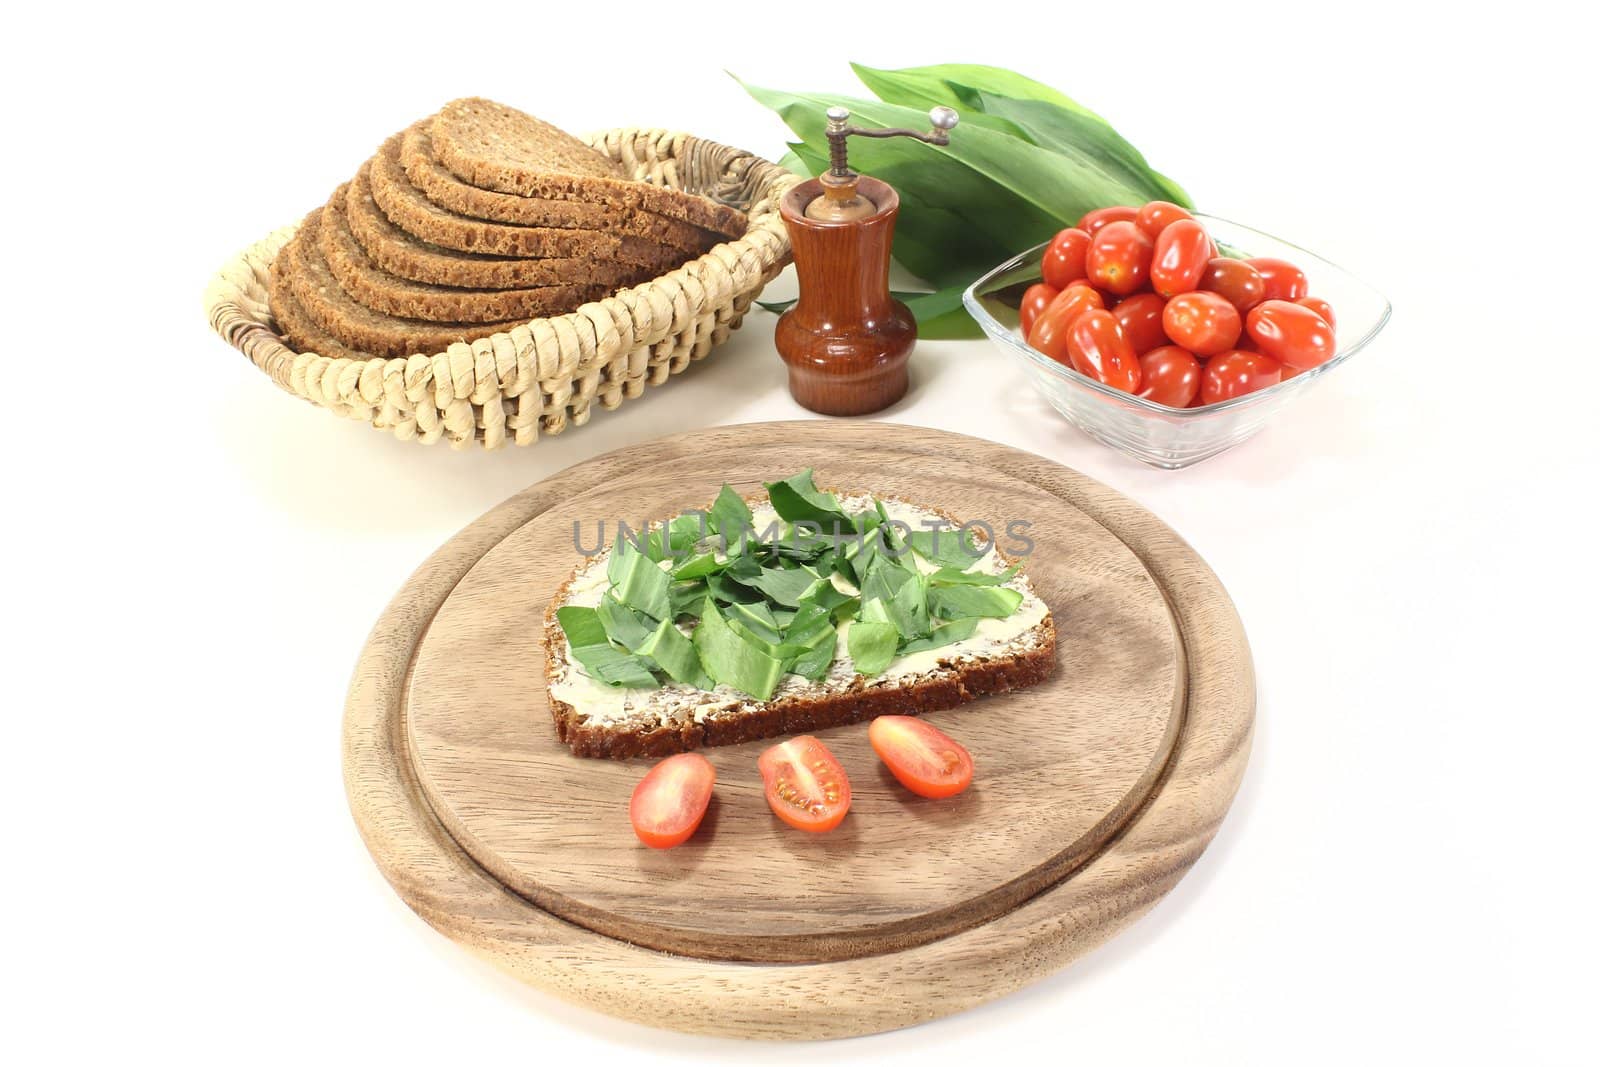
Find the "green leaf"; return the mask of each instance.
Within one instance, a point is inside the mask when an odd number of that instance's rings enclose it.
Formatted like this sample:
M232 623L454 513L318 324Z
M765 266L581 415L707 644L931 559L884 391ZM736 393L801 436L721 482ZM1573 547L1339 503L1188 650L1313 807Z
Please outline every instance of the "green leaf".
M961 586L931 587L928 594L929 611L935 616L945 619L984 617L1004 618L1014 613L1022 601L1022 593L1005 587Z
M608 570L614 595L624 604L655 619L665 619L670 614L670 576L646 555L638 550L628 538L619 535Z
M726 607L726 618L731 622L738 622L752 635L764 642L774 645L781 643L785 638L771 610L762 602L747 604L731 604Z
M1044 101L1096 118L1095 114L1052 87L1004 68L972 64L945 64L889 70L880 70L851 62L852 69L869 89L886 101L927 108L938 105L969 109L977 105L977 94L988 93L1019 99Z
M604 626L596 609L569 605L557 609L557 620L572 647L572 656L590 677L606 685L630 688L657 688L658 682L638 657L614 648L607 640Z
M638 655L649 658L676 682L708 690L712 687L711 680L701 668L693 643L669 621L663 621L646 639L636 651Z
M902 637L909 639L917 639L927 636L931 629L927 599L928 587L921 575L915 575L900 585L889 604L891 617Z
M733 580L725 573L713 574L705 579L707 590L714 599L723 604L752 602L762 600L762 595L754 589L748 588Z
M847 648L856 671L862 675L871 676L881 673L894 658L900 634L892 623L868 621L859 619L851 624L847 632Z
M716 683L724 684L761 700L769 699L783 673L781 662L757 647L730 627L709 597L702 607L700 623L694 630L693 643L706 674Z
M714 553L702 553L693 556L683 562L672 572L672 576L675 580L682 581L700 578L719 571L723 568L723 564L718 561Z
M899 653L904 655L936 649L963 641L973 636L980 620L974 617L967 617L934 628L929 636L904 644Z
M757 577L744 583L758 590L776 603L797 608L806 596L822 580L817 573L803 566L791 569L779 568L763 569Z
M825 532L853 532L855 527L851 519L843 511L834 495L818 490L813 483L811 468L783 481L766 484L772 506L781 518L792 523L804 521L815 523Z
M752 511L743 499L731 486L724 484L707 515L707 524L709 529L723 537L724 541L741 538L752 530L754 522Z
M964 571L949 567L944 567L926 576L928 583L932 586L965 585L982 586L998 586L1010 581L1021 570L1021 564L1015 564L1000 574L991 574L973 571Z
M963 531L957 528L939 528L912 532L910 539L912 549L920 556L934 564L958 571L967 571L986 553L987 549L977 545L970 531Z
M639 647L649 636L655 624L655 620L646 618L639 613L619 602L610 591L601 597L596 611L610 641L636 653Z
M830 624L810 634L788 666L788 672L802 676L813 682L819 681L826 676L833 661L837 646L837 632Z
M670 618L677 618L685 616L698 616L701 604L707 593L706 582L697 580L674 583L670 590Z

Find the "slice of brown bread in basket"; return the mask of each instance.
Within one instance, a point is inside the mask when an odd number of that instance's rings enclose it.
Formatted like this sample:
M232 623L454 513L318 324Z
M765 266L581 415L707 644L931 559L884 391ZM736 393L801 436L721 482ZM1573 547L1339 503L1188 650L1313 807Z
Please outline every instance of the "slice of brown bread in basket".
M288 266L295 253L290 246L304 238L303 230L279 251L271 267L269 283L269 307L279 335L297 352L312 352L331 358L345 358L359 360L374 358L368 353L350 349L315 323L293 294Z
M465 98L448 103L432 120L429 129L434 156L464 182L484 189L524 196L605 204L622 209L641 209L723 234L743 234L746 222L741 212L712 200L675 189L628 180L619 164L555 127L521 111L481 98Z
M527 323L525 318L491 323L440 323L411 320L374 311L353 299L338 283L320 252L318 231L323 208L308 214L297 237L280 253L279 268L286 273L290 289L302 309L316 326L350 349L389 357L439 353L457 341L468 342Z
M340 286L359 303L386 314L433 322L494 322L521 318L527 320L544 315L564 313L585 302L607 295L610 287L593 284L578 286L563 285L504 290L469 289L431 285L392 276L373 263L352 233L345 212L347 186L340 186L323 209L318 230L320 252Z
M437 160L425 122L407 129L402 139L400 157L409 179L431 200L450 211L485 220L544 227L593 229L644 237L687 248L703 248L707 241L743 235L748 222L741 213L736 218L719 220L730 224L719 233L702 229L687 222L642 210L571 200L550 200L484 189L465 182Z
M650 268L661 274L699 253L643 238L584 229L532 227L485 221L455 214L434 203L412 184L399 160L399 135L385 143L371 161L369 176L374 199L393 223L423 241L460 251L522 257L592 257Z
M534 258L491 256L455 251L424 242L394 225L373 200L366 164L349 185L345 203L347 219L354 237L377 266L396 277L437 285L484 289L512 289L540 287L555 284L578 285L594 283L618 287L635 284L655 276L651 269L592 258Z
M1045 607L1038 622L996 647L965 648L957 644L932 656L933 663L905 677L892 677L896 665L875 679L854 674L842 649L831 673L819 684L786 675L772 699L761 702L722 685L709 692L674 683L640 694L640 703L615 716L598 716L557 697L558 682L570 671L580 671L555 612L574 598L574 585L605 570L609 549L583 563L556 592L545 614L543 636L546 684L557 736L578 756L611 758L658 757L701 747L736 744L787 734L804 733L862 721L884 714L917 714L949 708L983 697L1038 684L1055 668L1056 633L1053 618ZM1008 584L1039 604L1026 577L1018 574Z

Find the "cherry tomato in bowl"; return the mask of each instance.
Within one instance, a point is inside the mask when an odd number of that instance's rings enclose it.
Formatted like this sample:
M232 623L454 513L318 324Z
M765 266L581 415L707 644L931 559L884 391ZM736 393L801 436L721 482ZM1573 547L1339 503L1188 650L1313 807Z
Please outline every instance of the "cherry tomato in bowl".
M1208 357L1232 349L1238 341L1242 327L1240 315L1232 304L1216 293L1197 291L1177 295L1167 302L1163 315L1164 330L1172 342L1197 356Z
M1152 289L1161 296L1171 297L1197 289L1206 275L1212 255L1211 240L1201 224L1189 218L1175 220L1167 225L1154 240L1149 276Z
M1170 343L1163 326L1163 316L1166 300L1157 294L1148 292L1135 294L1117 302L1113 310L1123 330L1124 335L1136 354L1141 356L1150 350Z
M1068 330L1083 312L1093 309L1103 309L1103 301L1100 293L1084 281L1066 286L1035 319L1028 335L1030 345L1056 361L1071 366L1067 346Z
M1149 350L1139 357L1142 382L1138 396L1174 408L1185 408L1191 405L1200 390L1203 368L1201 362L1191 353L1178 346L1168 345Z
M1134 222L1138 217L1139 212L1137 208L1119 205L1093 210L1087 213L1079 220L1077 228L1086 232L1092 237L1104 226L1114 221L1123 221Z
M814 736L801 735L766 749L757 759L767 802L777 817L794 828L810 832L824 832L839 826L850 808L851 789L843 768L828 748Z
M1187 210L1176 204L1162 200L1151 200L1139 208L1135 218L1137 225L1154 241L1169 225L1180 220L1193 220L1193 216Z
M1336 317L1333 308L1327 300L1312 296L1306 296L1298 299L1294 302L1315 312L1326 321L1330 328L1337 330Z
M1124 297L1141 288L1149 275L1154 245L1150 238L1130 220L1108 222L1095 235L1085 258L1086 276L1096 287Z
M1141 367L1137 356L1123 334L1120 324L1112 312L1102 309L1090 309L1079 315L1067 332L1067 351L1073 367L1081 373L1111 387L1135 394L1141 386Z
M1088 232L1077 228L1062 229L1047 246L1041 262L1041 272L1045 283L1059 290L1076 280L1085 277L1085 257L1092 239Z
M1335 334L1331 325L1317 312L1300 304L1281 300L1268 300L1252 310L1246 321L1248 333L1262 353L1283 364L1301 370L1310 369L1332 358L1336 350Z
M1233 350L1215 356L1206 363L1201 379L1200 396L1203 405L1210 405L1276 385L1282 380L1283 366L1259 353Z
M970 785L974 772L973 760L966 748L923 719L909 716L883 715L872 720L867 734L872 748L898 781L913 793L926 798L946 798L960 793Z
M638 839L653 849L668 849L681 844L692 836L701 823L708 807L716 777L715 768L705 757L696 753L683 753L666 758L648 772L635 788L629 804L630 821Z
M1024 292L1019 309L1019 325L1022 336L1026 338L1030 335L1033 324L1058 293L1058 289L1046 283L1041 282L1031 286Z
M1258 270L1245 261L1223 257L1214 257L1208 261L1207 267L1198 288L1205 291L1214 292L1222 296L1235 306L1241 316L1265 299L1265 282Z
M1308 279L1302 270L1286 260L1273 257L1259 257L1246 260L1262 276L1264 284L1264 299L1294 301L1309 294Z

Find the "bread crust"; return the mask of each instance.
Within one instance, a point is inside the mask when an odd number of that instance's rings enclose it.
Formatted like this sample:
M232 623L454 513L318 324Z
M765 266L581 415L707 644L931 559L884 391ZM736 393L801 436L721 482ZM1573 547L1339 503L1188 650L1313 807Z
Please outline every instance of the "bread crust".
M355 238L346 216L347 186L339 186L324 208L318 232L320 250L338 284L355 300L373 310L400 317L435 322L493 322L564 313L588 301L608 295L610 288L592 283L585 285L559 285L517 289L483 290L437 286L396 277L375 264Z
M360 360L375 358L372 354L351 349L316 325L293 294L289 273L289 264L295 252L291 247L302 237L298 234L280 250L271 267L269 283L269 306L279 334L298 352L312 352L331 358L346 358Z
M395 277L436 285L480 289L515 289L557 285L600 284L619 288L647 280L654 275L650 269L589 258L511 258L460 252L424 242L393 224L372 199L368 163L364 165L348 186L344 211L352 233L374 264Z
M544 614L542 642L545 656L546 689L557 737L579 757L616 759L655 758L709 746L732 745L784 735L810 732L867 720L883 714L917 715L952 708L976 699L1038 684L1051 674L1056 664L1056 629L1050 613L1030 632L1038 635L1032 647L1007 655L974 659L940 659L936 667L907 684L871 686L858 674L848 689L816 695L791 695L768 701L748 699L710 713L697 723L692 715L646 729L635 723L588 723L574 706L550 694L557 666L566 662L565 637L555 614L571 595L571 586L585 566L580 564L555 593Z
M369 176L374 200L394 225L429 243L458 251L522 257L599 258L647 267L661 274L692 257L689 251L635 236L611 234L595 230L549 228L512 225L470 218L450 212L431 201L411 183L399 159L399 134L387 140L370 162Z
M531 226L606 230L643 237L699 252L724 238L741 236L747 228L747 219L740 212L733 217L715 219L724 225L721 230L706 230L681 220L645 211L574 200L551 200L484 189L463 181L436 159L426 123L420 123L406 130L401 139L400 158L408 178L431 200L447 210L478 219Z
M737 209L679 190L632 181L607 157L535 117L506 106L479 98L465 98L448 103L431 121L428 128L435 157L465 183L484 189L522 196L603 204L622 209L641 209L724 234L742 234L746 221Z

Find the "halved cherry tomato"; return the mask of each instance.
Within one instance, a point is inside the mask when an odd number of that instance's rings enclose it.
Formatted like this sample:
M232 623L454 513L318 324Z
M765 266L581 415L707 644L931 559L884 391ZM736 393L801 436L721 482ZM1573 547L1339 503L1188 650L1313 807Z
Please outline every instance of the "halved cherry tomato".
M1315 312L1326 321L1330 328L1336 330L1337 326L1335 314L1331 305L1327 300L1312 296L1306 296L1298 299L1294 302Z
M1059 293L1035 320L1028 336L1029 343L1036 349L1060 363L1071 365L1067 349L1068 329L1085 310L1104 308L1101 295L1084 280L1070 285Z
M1282 259L1270 257L1260 257L1245 260L1260 273L1264 282L1264 299L1293 301L1308 295L1309 288L1306 276L1298 267Z
M1077 228L1086 232L1092 237L1103 227L1113 221L1135 221L1138 215L1138 209L1126 206L1111 206L1087 212L1078 222Z
M1059 290L1072 282L1085 276L1085 255L1091 242L1091 237L1086 231L1075 228L1066 228L1057 233L1045 250L1042 261L1041 270L1045 282Z
M1155 239L1149 275L1152 288L1160 295L1170 297L1197 289L1205 275L1212 255L1211 242L1203 227L1193 219L1183 218L1169 223Z
M813 736L803 735L766 749L757 760L768 804L778 817L795 828L811 832L821 832L833 829L843 820L850 806L851 790L843 768L823 743Z
M1136 355L1142 355L1150 350L1170 343L1163 328L1163 315L1166 299L1154 293L1140 293L1128 297L1115 304L1114 311L1125 336Z
M1308 307L1282 300L1268 300L1251 311L1247 320L1248 333L1263 353L1276 361L1302 370L1317 366L1331 358L1336 350L1334 330L1323 317Z
M908 716L884 715L872 720L868 733L870 745L898 781L914 794L930 798L944 798L958 794L970 786L974 771L972 758L966 749L947 735L922 719Z
M716 776L714 767L705 757L695 753L682 753L665 759L650 770L634 789L629 807L630 821L639 840L651 848L664 849L675 847L688 839L699 826L707 810Z
M1265 281L1258 270L1245 261L1222 257L1214 257L1208 261L1206 269L1198 288L1204 291L1215 292L1227 299L1243 315L1266 298L1265 293Z
M1141 383L1141 367L1138 359L1123 333L1119 322L1112 312L1101 309L1090 309L1079 315L1067 332L1067 350L1073 367L1083 374L1112 387L1132 393L1139 391Z
M1135 220L1138 226L1154 241L1172 222L1180 220L1192 220L1193 216L1185 209L1171 202L1160 200L1154 200L1148 202L1139 209Z
M1148 277L1154 245L1150 238L1131 221L1122 220L1107 223L1096 233L1086 255L1086 276L1091 283L1112 293L1125 296L1138 290Z
M1278 384L1282 380L1283 369L1280 364L1258 353L1234 350L1220 354L1207 362L1202 373L1200 395L1204 405L1213 404Z
M1164 330L1172 342L1198 356L1208 357L1233 348L1241 333L1241 318L1235 307L1220 295L1209 292L1191 292L1178 295L1167 302L1163 317Z
M1024 292L1019 309L1021 334L1026 339L1030 334L1033 323L1059 292L1057 288L1045 283L1036 283Z
M1140 356L1142 383L1139 396L1173 408L1184 408L1190 405L1199 391L1203 369L1201 362L1191 353L1178 346L1169 345L1151 349Z

